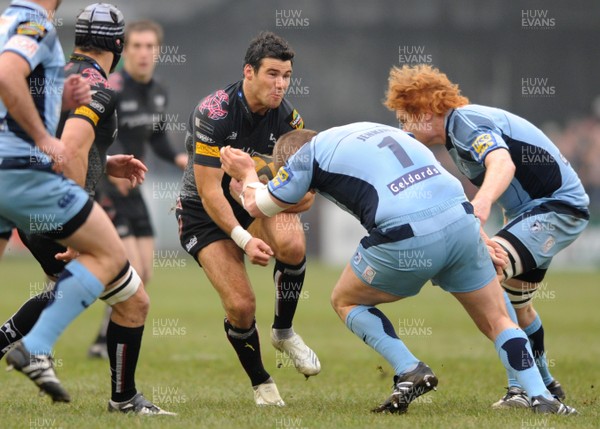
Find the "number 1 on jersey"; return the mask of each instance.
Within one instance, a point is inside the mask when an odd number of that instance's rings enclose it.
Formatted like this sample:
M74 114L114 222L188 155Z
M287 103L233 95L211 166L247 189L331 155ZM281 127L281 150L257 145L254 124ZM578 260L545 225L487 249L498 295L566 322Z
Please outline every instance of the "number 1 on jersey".
M377 146L381 148L387 147L390 149L401 164L403 168L408 168L414 164L407 153L401 145L401 144L391 137L387 136Z

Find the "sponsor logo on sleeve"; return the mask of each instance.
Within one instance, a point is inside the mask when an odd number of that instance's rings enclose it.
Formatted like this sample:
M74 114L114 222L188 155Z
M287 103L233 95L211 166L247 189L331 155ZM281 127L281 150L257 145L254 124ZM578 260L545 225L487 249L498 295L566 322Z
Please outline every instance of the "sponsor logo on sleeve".
M197 139L203 141L201 142L213 144L216 142L213 139L206 135L197 131L195 133Z
M94 125L98 125L99 117L93 110L86 106L79 106L74 112L74 114L86 117L92 121Z
M105 107L99 102L95 100L92 100L88 105L97 111L101 114L105 112Z
M285 169L285 167L281 167L277 173L277 174L270 182L270 184L271 190L275 190L286 184L293 176L292 174Z
M471 147L479 156L483 155L487 150L497 145L496 141L491 133L486 133L478 136L474 141Z
M202 155L210 157L220 158L220 154L219 147L215 146L211 146L205 143L196 141L196 146L195 153L199 155Z
M47 33L47 31L40 23L29 21L31 22L26 22L22 23L17 27L16 32L17 35L22 35L26 36L33 37L38 41L42 39Z
M33 39L27 36L23 35L16 35L11 37L8 42L4 46L4 50L8 50L11 49L21 53L28 59L32 59L38 50L39 46L37 42Z
M296 129L302 129L304 128L304 124L303 119L299 113L295 108L292 113L292 119L290 122L290 126Z

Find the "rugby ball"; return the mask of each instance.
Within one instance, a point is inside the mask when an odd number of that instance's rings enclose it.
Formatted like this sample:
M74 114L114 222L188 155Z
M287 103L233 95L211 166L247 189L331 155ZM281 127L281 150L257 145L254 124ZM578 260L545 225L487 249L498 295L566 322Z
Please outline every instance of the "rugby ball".
M259 154L255 154L252 158L255 164L255 170L257 174L260 181L265 184L274 177L276 173L272 156L268 155Z

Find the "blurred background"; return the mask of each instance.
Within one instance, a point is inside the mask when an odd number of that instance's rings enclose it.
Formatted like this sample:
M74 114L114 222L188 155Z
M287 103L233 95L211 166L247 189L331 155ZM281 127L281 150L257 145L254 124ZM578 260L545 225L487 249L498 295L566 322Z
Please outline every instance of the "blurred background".
M123 12L127 21L147 18L156 20L164 26L165 39L157 58L157 76L170 90L167 126L173 146L182 150L186 124L191 111L201 98L241 77L243 57L250 40L261 30L275 31L288 40L296 52L293 77L287 97L303 116L307 127L319 130L356 121L370 120L397 126L395 116L382 105L389 69L395 65L427 63L438 67L457 83L472 102L504 108L528 119L546 132L579 173L591 198L592 224L577 242L557 257L557 264L566 267L595 267L600 258L600 168L595 167L600 158L600 2L593 0L560 1L446 0L300 0L292 1L169 0L122 0L115 3ZM357 221L319 197L313 209L302 216L310 255L336 265L347 261L364 231ZM180 249L175 218L171 210L179 190L180 171L150 155L146 162L151 170L142 189L151 208L159 249ZM73 48L74 16L89 2L64 0L55 19L66 55ZM443 149L436 152L444 166L461 177ZM498 211L486 226L487 233L495 233L502 221ZM474 195L474 188L463 180L468 196Z

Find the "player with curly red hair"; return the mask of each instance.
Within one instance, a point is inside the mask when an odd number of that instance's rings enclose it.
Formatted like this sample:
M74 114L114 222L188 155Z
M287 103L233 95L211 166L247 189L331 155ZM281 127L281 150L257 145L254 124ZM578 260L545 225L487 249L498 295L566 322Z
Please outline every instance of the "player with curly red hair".
M509 255L510 263L504 271L504 288L516 312L519 324L529 338L537 365L548 389L561 400L565 395L563 389L549 372L544 345L544 331L541 320L532 304L533 297L544 277L554 255L574 241L587 225L589 218L589 199L576 173L558 149L542 131L526 120L502 109L472 104L460 92L460 88L438 69L428 65L393 67L390 72L385 105L396 114L403 128L425 145L445 145L458 168L479 189L472 201L476 214L483 225L488 219L492 204L497 202L503 211L506 225L492 238L503 247ZM494 404L494 408L527 407L531 405L525 393L510 374L508 393Z

